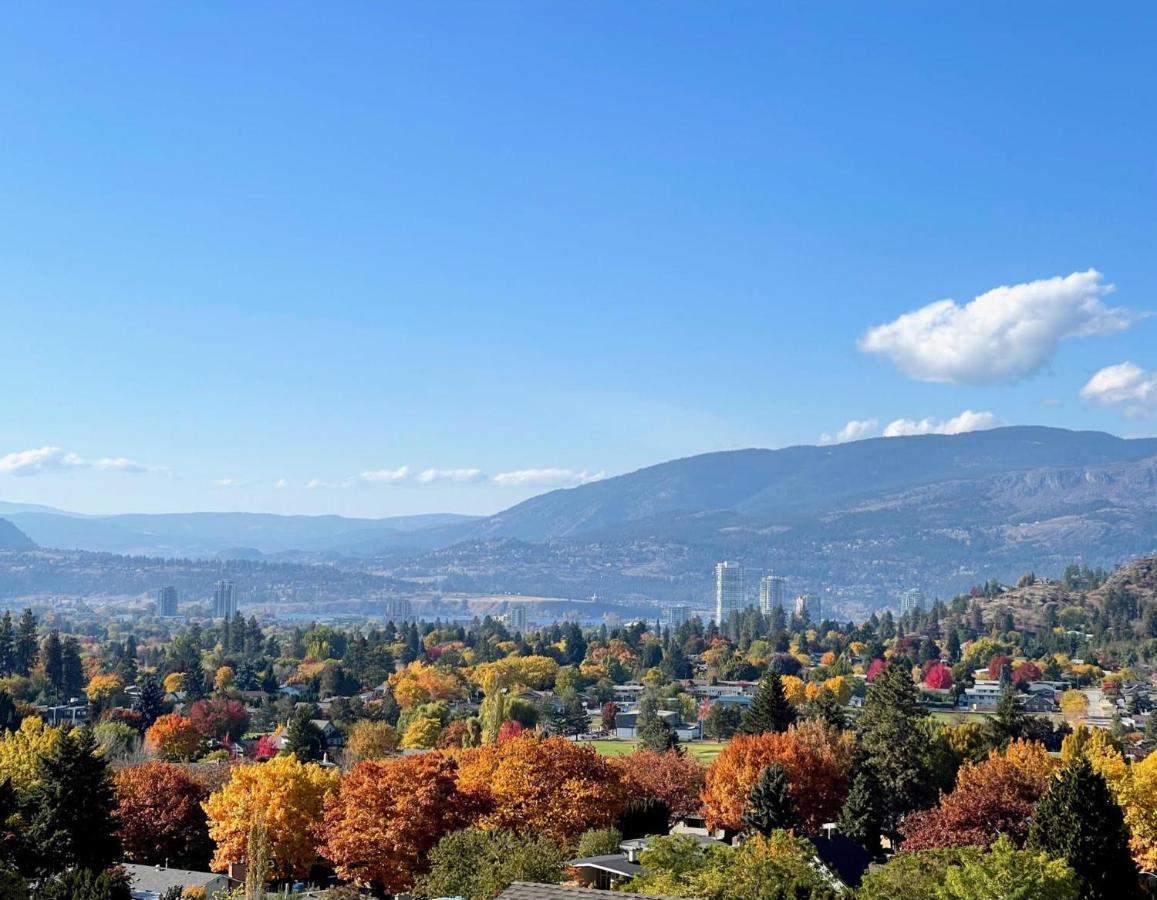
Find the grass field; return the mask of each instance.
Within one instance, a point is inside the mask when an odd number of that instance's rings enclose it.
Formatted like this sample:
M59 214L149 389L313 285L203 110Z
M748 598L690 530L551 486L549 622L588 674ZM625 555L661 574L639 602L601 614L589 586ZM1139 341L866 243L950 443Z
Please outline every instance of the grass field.
M687 753L704 764L709 764L718 756L725 743L714 741L695 741L681 744ZM617 756L630 754L637 747L637 742L629 740L609 739L584 742L593 745L597 752L606 756Z

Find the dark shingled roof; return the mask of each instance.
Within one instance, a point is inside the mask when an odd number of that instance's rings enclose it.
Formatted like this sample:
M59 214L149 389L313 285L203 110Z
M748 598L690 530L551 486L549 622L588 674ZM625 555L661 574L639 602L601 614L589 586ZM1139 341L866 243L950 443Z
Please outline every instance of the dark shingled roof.
M515 882L500 894L498 900L606 900L611 897L620 900L625 896L622 892L549 884L539 884L523 882ZM685 900L685 898L661 898L657 900Z

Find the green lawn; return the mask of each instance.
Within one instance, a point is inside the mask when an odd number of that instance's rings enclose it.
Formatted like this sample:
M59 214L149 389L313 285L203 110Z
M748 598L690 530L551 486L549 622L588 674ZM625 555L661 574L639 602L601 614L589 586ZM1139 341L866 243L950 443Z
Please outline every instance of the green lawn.
M724 742L710 741L683 742L682 747L692 756L704 764L708 764L716 758L724 746ZM592 745L598 753L607 756L618 756L630 754L637 747L637 742L629 740L609 739L607 740L596 740L582 743Z

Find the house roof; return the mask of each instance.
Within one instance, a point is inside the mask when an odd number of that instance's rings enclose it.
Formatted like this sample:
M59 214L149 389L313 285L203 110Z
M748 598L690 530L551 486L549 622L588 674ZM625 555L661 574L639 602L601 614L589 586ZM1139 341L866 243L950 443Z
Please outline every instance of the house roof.
M500 894L498 900L609 900L613 898L622 900L624 894L614 891L550 884L538 884L523 882L515 882ZM657 897L650 900L679 900L679 898L665 897Z
M816 837L811 839L821 860L844 884L854 888L859 886L862 877L871 863L871 855L858 843L844 835L834 834L830 837Z
M589 868L596 869L625 877L633 877L642 871L642 866L636 863L629 862L626 856L622 853L612 854L571 860L568 865L578 868Z
M136 864L124 864L124 868L130 878L132 891L139 893L151 893L161 894L174 887L185 888L195 886L206 887L224 876L214 873Z

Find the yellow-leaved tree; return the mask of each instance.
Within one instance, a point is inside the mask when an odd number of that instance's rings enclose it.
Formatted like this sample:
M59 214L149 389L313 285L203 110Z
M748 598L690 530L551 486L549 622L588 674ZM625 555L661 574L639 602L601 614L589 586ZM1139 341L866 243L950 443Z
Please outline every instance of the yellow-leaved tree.
M39 717L31 716L23 719L17 731L6 733L0 740L0 780L8 780L19 797L25 795L37 786L40 776L40 760L52 756L62 738L63 730L46 725Z
M208 817L209 833L217 847L210 868L223 872L230 863L246 859L251 834L255 827L264 827L270 878L305 877L318 859L313 827L321 820L325 798L338 788L339 776L336 770L323 768L313 763L302 763L292 756L281 756L262 764L244 765L237 768L229 782L210 796L204 805Z

